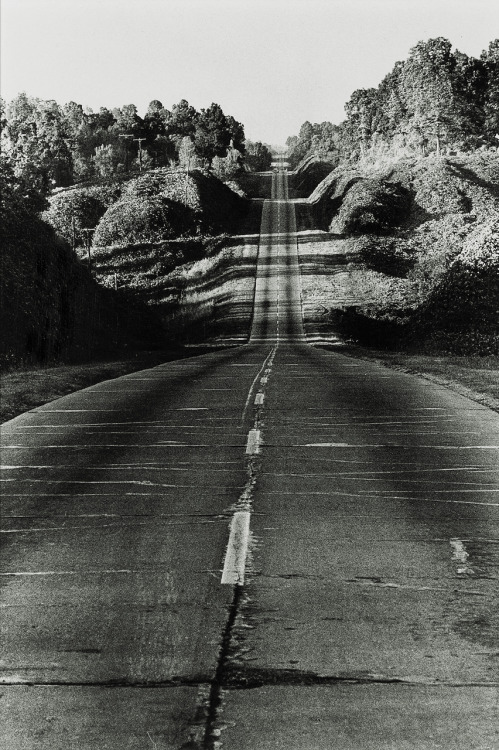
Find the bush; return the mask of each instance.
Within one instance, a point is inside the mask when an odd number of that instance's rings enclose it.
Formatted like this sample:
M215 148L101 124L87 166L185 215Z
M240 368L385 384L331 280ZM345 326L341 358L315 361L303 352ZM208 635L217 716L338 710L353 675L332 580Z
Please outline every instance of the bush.
M383 233L403 223L408 218L411 202L409 191L400 185L377 179L360 179L351 185L342 202L337 214L333 219L329 231L343 234Z
M446 349L459 353L492 354L499 353L499 219L495 217L489 219L479 226L469 237L462 252L457 257L416 315L412 325L413 334L431 341L445 341Z
M401 247L396 240L389 238L367 236L360 238L356 246L358 257L368 268L390 276L404 278L413 267L415 260L414 253L410 247L411 246Z
M181 209L171 201L159 195L125 193L123 197L109 208L101 220L94 234L93 243L97 246L129 245L134 243L153 242L160 242L174 237L181 233L184 222L181 215Z
M51 196L49 208L43 213L42 218L54 228L58 235L70 244L75 246L85 244L84 228L94 228L106 210L106 205L94 197L81 190L72 190Z

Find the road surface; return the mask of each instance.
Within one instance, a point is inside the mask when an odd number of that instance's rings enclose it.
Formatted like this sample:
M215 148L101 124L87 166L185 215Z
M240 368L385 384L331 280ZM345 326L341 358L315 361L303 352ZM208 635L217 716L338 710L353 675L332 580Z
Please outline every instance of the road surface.
M498 467L499 417L495 412L420 378L310 347L303 333L293 205L287 201L287 175L282 167L273 177L272 199L264 204L252 328L248 345L164 365L99 384L40 407L3 425L3 632L2 703L5 746L13 750L95 750L209 748L263 750L491 748L499 748Z

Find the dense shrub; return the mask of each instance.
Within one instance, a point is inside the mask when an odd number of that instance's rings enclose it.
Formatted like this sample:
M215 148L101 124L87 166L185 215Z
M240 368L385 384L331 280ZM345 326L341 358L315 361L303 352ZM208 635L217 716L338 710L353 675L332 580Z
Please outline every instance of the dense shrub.
M499 218L492 217L479 226L470 236L462 251L416 315L412 325L413 334L435 342L445 341L446 348L459 353L499 354Z
M410 206L410 193L400 185L377 179L360 179L351 186L342 202L337 215L333 219L330 226L330 231L343 234L381 233L400 225L407 219Z
M40 201L27 200L24 188L7 169L2 169L1 188L3 221L1 242L2 254L2 266L0 294L0 324L2 331L0 358L1 366L79 358L87 359L131 346L154 345L163 335L158 322L149 311L141 310L113 291L102 289L92 277L86 265L80 262L67 244L55 234L54 229L39 217Z
M94 197L81 190L72 190L54 195L49 200L49 207L41 217L54 228L59 236L74 246L85 244L84 228L94 228L106 210L106 205Z
M179 208L171 201L161 196L137 195L126 193L123 197L109 208L98 225L94 234L93 241L94 245L99 246L128 245L133 243L150 242L158 242L172 238L181 232L181 220Z
M378 271L389 276L400 277L404 278L413 267L415 262L414 253L410 245L403 246L392 238L387 238L376 236L367 235L360 238L356 246L358 258L369 268L373 270Z

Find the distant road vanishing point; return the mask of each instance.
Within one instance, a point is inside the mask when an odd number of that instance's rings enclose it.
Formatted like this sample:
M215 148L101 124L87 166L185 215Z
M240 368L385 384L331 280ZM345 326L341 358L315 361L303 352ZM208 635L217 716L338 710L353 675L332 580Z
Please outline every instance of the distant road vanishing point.
M288 199L288 170L281 159L272 177L272 197L263 207L252 326L247 345L165 364L99 384L45 405L3 424L2 571L3 664L1 673L4 746L10 750L194 749L273 750L493 749L499 747L498 468L499 414L430 381L309 345L303 330L294 204Z

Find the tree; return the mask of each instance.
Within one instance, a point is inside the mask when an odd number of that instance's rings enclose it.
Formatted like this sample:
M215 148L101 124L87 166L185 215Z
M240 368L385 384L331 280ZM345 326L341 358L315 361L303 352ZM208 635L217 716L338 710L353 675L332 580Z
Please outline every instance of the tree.
M231 141L231 132L226 118L219 104L213 103L208 109L202 109L196 124L194 143L197 155L211 165L212 160L215 156L224 157L226 154Z
M194 144L192 140L189 136L184 136L182 139L179 150L179 163L182 169L188 172L198 167Z
M377 123L379 112L377 94L377 90L373 88L368 89L361 89L354 91L345 107L353 138L359 147L362 155L364 155L377 128Z
M110 177L118 171L119 155L114 147L110 144L96 147L93 160L97 174L104 178Z
M245 139L244 126L240 122L236 121L233 117L229 115L226 119L231 138L232 147L242 154L244 154L245 150Z
M173 105L171 113L167 123L167 134L175 139L179 144L184 136L194 136L196 125L198 118L198 114L194 107L189 104L187 100L183 99L178 104Z
M155 166L163 166L167 164L169 160L175 158L175 145L172 139L168 137L168 124L171 117L171 113L163 107L162 103L158 100L153 100L149 105L143 122L144 128L145 144L145 148Z
M259 141L254 143L250 141L246 141L246 156L245 158L246 162L251 169L255 171L267 171L271 168L272 158L272 154L268 147Z
M53 100L47 101L30 98L23 93L16 97L6 109L6 129L5 140L6 150L11 160L15 175L29 183L45 194L54 186L71 184L73 178L72 157L68 143L67 128L61 108Z
M426 42L419 42L412 50L401 71L400 86L413 132L417 133L424 152L426 142L434 141L436 153L440 154L442 140L450 141L457 133L462 133L462 114L459 110L459 103L453 89L453 74L455 67L455 60L452 55L450 41L440 37Z
M499 38L490 43L488 50L483 52L481 56L481 60L484 64L487 79L486 90L484 98L484 128L485 134L491 139L499 137Z
M338 153L338 127L327 121L314 126L314 134L311 141L310 152L322 160L327 161L335 161Z

